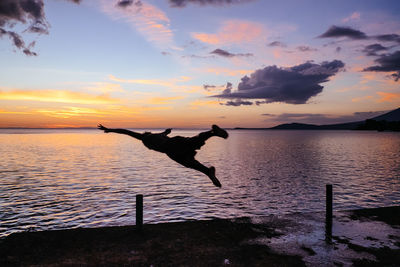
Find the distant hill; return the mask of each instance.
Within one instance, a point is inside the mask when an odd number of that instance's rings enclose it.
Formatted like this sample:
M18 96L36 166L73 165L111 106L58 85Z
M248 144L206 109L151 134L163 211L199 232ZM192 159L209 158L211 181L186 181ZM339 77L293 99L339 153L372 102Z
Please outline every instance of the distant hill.
M270 128L276 130L353 130L361 127L366 121L358 121L356 122L352 122L339 124L319 125L308 124L296 123L283 124ZM381 121L385 121L389 122L400 121L400 108L397 109L376 117L371 118L370 120Z
M390 122L391 121L400 121L400 108L394 110L379 116L372 118L373 120L380 121L385 120Z

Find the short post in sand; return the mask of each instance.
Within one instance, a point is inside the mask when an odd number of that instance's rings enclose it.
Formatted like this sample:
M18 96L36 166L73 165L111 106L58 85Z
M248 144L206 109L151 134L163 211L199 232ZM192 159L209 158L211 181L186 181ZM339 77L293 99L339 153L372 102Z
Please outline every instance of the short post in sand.
M137 196L136 194L136 228L140 230L142 229L143 225L143 196L142 194L138 194Z
M333 213L332 209L333 205L332 203L333 195L332 185L331 184L327 184L326 187L326 218L325 227L326 240L331 240L332 234L332 223Z

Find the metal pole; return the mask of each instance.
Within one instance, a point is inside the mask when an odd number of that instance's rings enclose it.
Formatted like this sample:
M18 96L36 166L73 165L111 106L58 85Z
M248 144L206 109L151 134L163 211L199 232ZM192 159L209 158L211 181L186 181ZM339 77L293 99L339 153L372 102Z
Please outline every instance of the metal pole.
M330 240L332 236L332 222L333 214L332 210L333 204L332 205L333 199L333 191L332 186L331 184L327 184L326 187L326 232L326 236L328 240Z
M138 194L137 196L136 194L136 225L137 229L142 229L143 223L143 196L142 194Z

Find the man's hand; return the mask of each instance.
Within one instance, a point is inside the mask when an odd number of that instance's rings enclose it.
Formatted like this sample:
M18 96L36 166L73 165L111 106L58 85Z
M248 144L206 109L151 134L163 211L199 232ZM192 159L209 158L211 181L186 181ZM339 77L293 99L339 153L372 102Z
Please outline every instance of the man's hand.
M99 130L102 130L106 133L110 132L109 131L109 129L105 127L101 124L99 124L98 127Z

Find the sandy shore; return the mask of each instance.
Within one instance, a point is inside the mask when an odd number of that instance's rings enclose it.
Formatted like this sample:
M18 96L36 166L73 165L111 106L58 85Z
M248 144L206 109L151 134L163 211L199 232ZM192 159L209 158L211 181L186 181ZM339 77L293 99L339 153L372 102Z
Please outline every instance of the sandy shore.
M333 230L331 239L325 237L325 213L299 213L286 215L203 221L193 221L145 225L141 231L132 226L100 228L18 233L0 240L0 266L41 265L63 266L67 265L120 266L124 265L145 266L218 266L222 265L239 266L356 266L400 266L400 206L392 207L339 212L334 212Z

